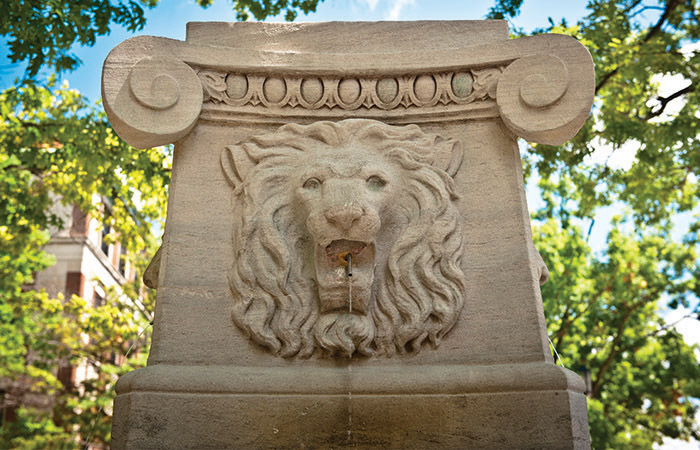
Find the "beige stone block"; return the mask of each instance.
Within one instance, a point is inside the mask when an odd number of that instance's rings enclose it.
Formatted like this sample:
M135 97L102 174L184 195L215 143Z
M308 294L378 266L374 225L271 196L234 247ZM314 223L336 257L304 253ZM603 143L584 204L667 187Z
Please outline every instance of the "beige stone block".
M158 291L152 348L148 366L120 379L115 407L114 448L589 448L583 383L575 374L552 364L539 288L547 272L533 245L516 137L557 145L571 138L589 115L595 82L588 50L568 36L546 35L509 40L505 22L497 21L295 24L189 23L186 43L152 36L128 39L109 54L103 70L103 101L116 133L136 148L175 142L175 155L163 247L145 277Z

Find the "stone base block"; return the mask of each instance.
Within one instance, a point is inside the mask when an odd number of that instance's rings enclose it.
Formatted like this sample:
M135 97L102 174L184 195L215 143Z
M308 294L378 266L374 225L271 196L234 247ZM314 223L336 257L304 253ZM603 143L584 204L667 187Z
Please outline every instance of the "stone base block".
M411 375L405 380L408 384L372 393L361 381L355 382L356 392L352 391L352 377L389 372L385 378L374 378L378 387L384 387L396 372L377 367L353 368L350 376L341 369L329 369L325 375L337 378L336 391L348 387L347 392L328 392L324 380L315 375L302 384L280 382L275 394L256 393L251 387L255 384L265 385L293 368L251 369L246 380L240 368L150 367L137 372L121 384L115 404L113 449L279 449L288 448L311 449L349 448L414 449L590 449L585 397L580 391L582 386L574 375L550 364L521 364L517 365L476 367L446 366L425 368L427 377L437 371L462 372L462 376L441 385L438 381L430 393L420 384L410 385ZM554 387L542 390L544 383L532 382L532 377L539 367L540 378ZM229 388L224 390L220 382L228 374L237 376L229 379ZM502 385L508 377L516 383L509 386ZM411 372L420 372L421 367L411 367ZM488 378L492 374L489 383L475 384ZM194 377L200 371L198 388ZM160 377L160 390L154 385ZM169 370L170 377L161 378Z

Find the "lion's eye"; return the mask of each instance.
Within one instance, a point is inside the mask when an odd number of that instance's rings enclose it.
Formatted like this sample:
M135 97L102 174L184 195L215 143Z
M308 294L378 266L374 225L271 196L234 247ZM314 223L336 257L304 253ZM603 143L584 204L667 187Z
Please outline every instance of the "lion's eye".
M367 184L370 189L375 190L379 190L386 186L386 181L380 177L375 175L376 176L372 176L367 179Z
M320 187L321 183L317 178L311 178L307 180L306 180L303 186L306 189L317 189Z

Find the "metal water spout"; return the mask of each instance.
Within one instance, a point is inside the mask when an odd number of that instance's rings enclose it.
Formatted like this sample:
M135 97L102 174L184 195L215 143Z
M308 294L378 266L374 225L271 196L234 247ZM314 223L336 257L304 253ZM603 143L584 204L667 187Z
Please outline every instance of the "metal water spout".
M338 254L338 258L342 265L346 266L346 272L348 279L348 293L349 313L352 313L352 276L353 272L352 261L352 253L349 251Z

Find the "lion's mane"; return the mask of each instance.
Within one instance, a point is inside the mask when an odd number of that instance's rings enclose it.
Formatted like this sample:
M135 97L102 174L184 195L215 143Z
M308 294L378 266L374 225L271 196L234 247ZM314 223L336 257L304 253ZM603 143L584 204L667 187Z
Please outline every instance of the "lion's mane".
M230 152L245 152L251 167L234 188L234 260L228 276L233 297L232 320L257 343L284 357L297 356L308 357L321 347L314 337L313 328L319 318L318 293L309 266L313 264L305 249L312 245L304 219L295 216L289 180L298 164L293 163L308 148L327 148L329 152L354 142L382 153L387 160L396 162L403 170L401 181L408 207L403 207L406 225L393 245L383 267L376 267L375 273L382 271L384 276L376 277L368 316L374 341L362 344L361 353L391 355L397 352L418 352L426 339L436 346L457 321L464 303L465 277L461 267L463 236L460 214L452 201L456 198L452 176L432 163L439 145L454 145L433 134L426 134L414 125L398 127L371 120L350 119L338 122L319 122L306 126L292 124L283 126L273 133L253 137L238 145L226 148ZM352 342L344 353L351 354L356 350Z

